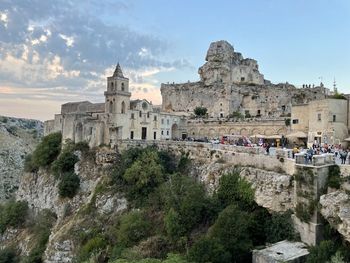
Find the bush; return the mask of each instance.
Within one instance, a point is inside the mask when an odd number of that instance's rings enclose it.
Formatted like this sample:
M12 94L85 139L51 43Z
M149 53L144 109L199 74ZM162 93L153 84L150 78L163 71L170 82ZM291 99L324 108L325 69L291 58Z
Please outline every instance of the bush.
M207 113L207 108L203 107L196 107L194 110L195 115L198 116L202 117L206 115Z
M180 239L180 237L188 235L194 227L195 227L206 218L206 209L208 201L205 191L204 186L198 183L192 178L175 174L165 183L161 190L162 200L164 200L164 210L166 213L164 220L166 229L168 234L172 240Z
M312 247L309 250L310 253L308 257L307 258L306 263L315 263L326 262L331 259L331 256L336 252L336 248L332 240L325 240L325 241L321 241L321 242L318 246Z
M143 213L139 211L132 211L127 214L123 215L120 220L120 224L117 230L118 243L125 247L130 247L136 244L143 239L149 236L150 234L151 223L147 219Z
M231 173L225 174L221 177L219 181L219 185L218 189L216 193L218 199L221 203L223 208L231 204L236 204L243 209L251 208L254 204L254 191L251 187L251 184L246 181L239 176L239 172L238 170Z
M16 253L15 249L11 248L3 248L5 249L0 249L0 263L17 263L19 261L17 257L17 253Z
M330 187L332 188L339 189L341 184L341 180L340 169L338 165L334 165L329 168L329 170L326 187Z
M52 170L55 176L59 176L65 173L74 172L74 167L75 163L79 161L79 158L75 155L73 151L69 151L65 150L59 155L58 159L53 162L52 165Z
M105 239L102 236L98 235L87 241L82 247L79 252L79 254L78 258L80 259L79 262L81 262L88 259L92 254L97 252L102 249L106 247L107 243Z
M225 251L225 249L216 239L212 239L205 237L196 242L191 248L188 255L189 262L208 263L206 262L217 263L230 263L231 261L231 255L229 252Z
M10 201L6 203L4 204L6 205L0 205L0 233L3 233L9 226L14 227L20 227L24 224L28 211L28 206L27 202L21 201L15 202L17 201Z
M148 150L141 154L141 155L137 160L133 162L131 166L125 170L123 177L127 184L127 196L128 200L133 201L138 205L144 202L150 193L163 182L165 178L163 168L159 163L159 158L157 152Z
M59 195L62 197L67 197L72 198L75 196L79 189L80 185L80 178L74 172L70 172L62 175L58 186L59 190Z
M42 141L37 147L34 151L31 158L30 159L30 164L26 163L27 167L32 167L30 168L36 170L40 167L46 167L48 166L56 159L60 152L61 148L61 143L62 137L61 133L53 133L44 137Z
M209 232L209 237L213 238L218 240L221 245L233 256L236 262L248 262L246 257L249 257L249 253L253 246L253 244L249 234L249 228L251 227L252 221L251 215L248 213L240 210L234 205L230 205L223 210L219 215L217 220L211 228Z
M235 111L229 115L230 118L234 118L243 119L244 117L242 113L238 111Z
M285 212L287 213L273 213L271 219L271 220L267 226L266 232L267 238L267 242L271 243L275 243L286 239L289 240L293 240L295 237L295 232L292 221L290 212Z

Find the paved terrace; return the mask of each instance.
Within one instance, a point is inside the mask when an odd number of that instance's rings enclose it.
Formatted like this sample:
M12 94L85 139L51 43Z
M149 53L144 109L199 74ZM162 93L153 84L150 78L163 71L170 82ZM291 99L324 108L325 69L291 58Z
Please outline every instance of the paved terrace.
M296 159L292 159L292 149L270 148L270 155L267 155L265 149L261 147L250 147L207 143L201 142L179 141L153 141L131 140L124 140L119 143L119 147L122 149L138 146L144 147L153 145L157 145L160 149L169 150L179 154L182 152L190 152L190 157L211 160L219 160L228 164L246 166L252 166L263 169L281 172L286 174L293 175L295 171L295 166L317 166L332 165L336 164L335 158L334 154L328 154L314 155L311 162L305 163L304 153L296 154ZM342 170L349 171L350 169L350 165L342 165Z

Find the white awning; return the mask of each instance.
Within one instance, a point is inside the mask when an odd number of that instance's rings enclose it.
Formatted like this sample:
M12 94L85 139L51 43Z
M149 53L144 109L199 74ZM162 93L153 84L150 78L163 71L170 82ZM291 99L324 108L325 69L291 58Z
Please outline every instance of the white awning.
M301 131L299 131L286 135L287 138L306 138L308 137L306 133L305 135L305 133Z

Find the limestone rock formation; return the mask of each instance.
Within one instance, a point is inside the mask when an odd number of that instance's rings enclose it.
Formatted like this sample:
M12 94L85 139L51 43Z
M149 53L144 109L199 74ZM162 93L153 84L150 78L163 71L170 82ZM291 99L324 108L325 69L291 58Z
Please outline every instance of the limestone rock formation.
M18 187L23 168L25 156L33 150L38 143L43 133L43 123L39 121L0 116L0 202L11 197Z
M346 193L340 190L324 195L320 196L321 213L326 220L348 241L350 241L350 196Z

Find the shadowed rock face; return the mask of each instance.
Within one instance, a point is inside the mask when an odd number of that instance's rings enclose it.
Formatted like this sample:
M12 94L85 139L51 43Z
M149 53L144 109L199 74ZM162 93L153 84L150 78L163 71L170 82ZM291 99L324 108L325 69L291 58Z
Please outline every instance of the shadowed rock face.
M321 209L321 213L326 220L348 241L350 241L350 196L346 193L342 191L338 190L339 191L334 192L321 196L320 201Z
M43 123L39 121L6 117L0 116L0 202L11 197L16 189L18 188L20 178L22 174L25 156L33 151L38 143L43 133Z

